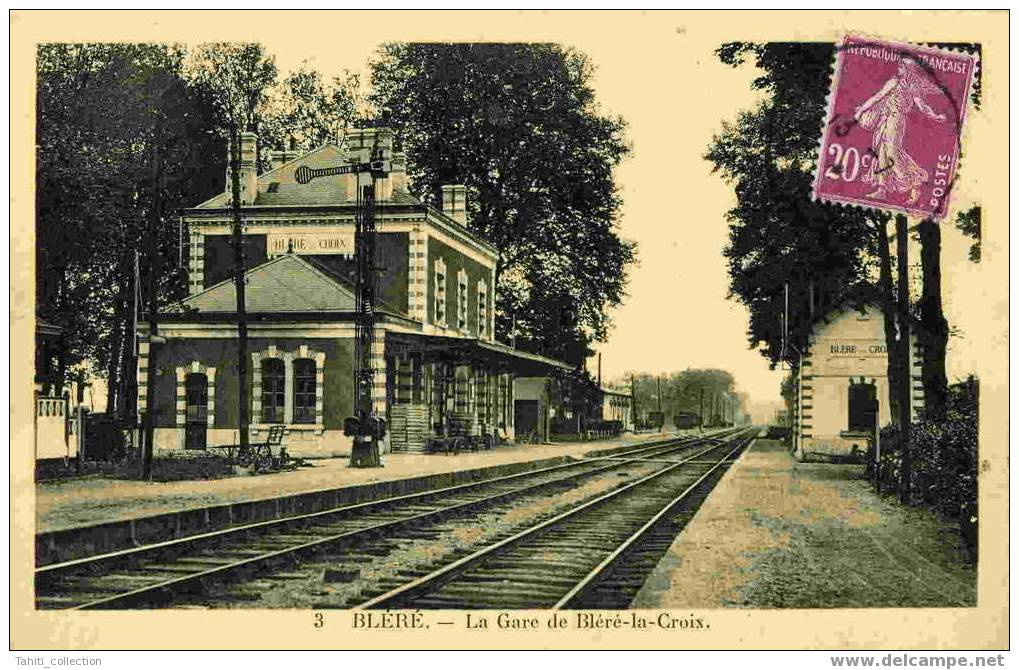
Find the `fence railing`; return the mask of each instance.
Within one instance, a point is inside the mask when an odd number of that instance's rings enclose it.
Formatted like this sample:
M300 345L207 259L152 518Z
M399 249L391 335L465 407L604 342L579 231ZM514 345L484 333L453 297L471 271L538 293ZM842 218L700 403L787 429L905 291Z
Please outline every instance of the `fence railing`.
M66 398L62 397L58 397L38 396L36 404L36 415L40 417L66 417L68 402Z

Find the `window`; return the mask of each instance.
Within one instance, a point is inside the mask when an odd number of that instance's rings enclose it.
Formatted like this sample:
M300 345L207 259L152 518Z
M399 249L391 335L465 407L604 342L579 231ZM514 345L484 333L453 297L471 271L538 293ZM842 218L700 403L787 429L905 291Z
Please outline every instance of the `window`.
M294 423L315 423L316 417L316 362L311 359L296 359L294 363L294 410L293 419Z
M185 386L186 390L186 422L191 423L197 423L206 424L208 416L208 384L206 374L192 373L186 376Z
M478 316L477 333L479 338L487 337L488 310L487 295L487 287L483 279L478 284Z
M434 278L435 284L433 292L434 298L434 322L441 325L446 325L446 283L447 283L445 263L440 259L435 261L434 272Z
M468 316L467 312L468 304L468 300L467 296L468 290L468 284L467 273L461 269L458 274L458 313L457 326L460 331L466 332L468 325Z
M486 427L490 424L489 408L490 382L490 378L487 371L483 370L479 370L476 375L476 392L477 416L479 421Z
M261 351L252 352L252 416L254 420L253 431L265 430L268 424L284 424L304 430L313 430L320 435L323 430L323 388L326 354L314 350L303 344L292 351L282 350L273 344Z
M285 397L285 368L284 363L281 359L272 358L262 361L262 423L284 423Z
M207 445L208 395L208 379L206 375L201 373L191 373L186 375L185 382L186 411L185 440L184 446L186 450L205 450Z

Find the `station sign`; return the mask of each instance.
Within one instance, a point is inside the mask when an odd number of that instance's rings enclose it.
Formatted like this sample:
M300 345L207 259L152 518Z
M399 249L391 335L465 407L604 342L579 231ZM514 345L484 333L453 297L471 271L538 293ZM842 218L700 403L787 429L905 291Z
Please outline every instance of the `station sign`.
M821 351L829 357L840 358L856 358L887 357L887 348L884 340L868 340L837 340L824 342Z
M345 233L331 231L325 232L269 233L267 237L267 251L269 255L284 254L291 250L296 254L315 255L335 254L354 255L354 237L353 232Z

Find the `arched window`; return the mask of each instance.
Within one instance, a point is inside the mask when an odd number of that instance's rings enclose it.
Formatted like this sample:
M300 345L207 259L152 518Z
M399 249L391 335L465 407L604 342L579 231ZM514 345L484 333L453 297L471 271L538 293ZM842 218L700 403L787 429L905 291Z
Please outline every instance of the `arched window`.
M280 359L270 358L262 361L262 423L282 423L285 419L285 369L284 362Z
M293 417L294 423L316 423L316 362L311 359L295 359L294 364L294 410Z

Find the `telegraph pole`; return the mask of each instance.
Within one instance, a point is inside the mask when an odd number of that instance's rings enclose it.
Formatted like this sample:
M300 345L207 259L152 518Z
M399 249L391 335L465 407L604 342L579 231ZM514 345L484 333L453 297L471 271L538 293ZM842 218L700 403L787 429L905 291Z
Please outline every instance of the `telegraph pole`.
M245 281L244 277L245 271L240 194L240 168L241 158L240 135L235 121L231 121L230 142L232 224L232 238L231 243L234 253L234 270L233 274L236 296L238 347L237 353L239 445L242 450L247 448L249 440L248 391L248 336L246 310Z
M902 463L901 467L900 498L903 503L908 503L910 497L911 461L910 445L912 372L910 362L911 349L909 315L908 256L908 236L907 217L899 213L896 217L896 230L898 277L898 316L899 328L898 335L900 343L899 350L899 419L901 435Z
M161 160L162 122L161 118L156 120L156 127L153 151L152 182L152 201L146 237L146 242L149 270L149 275L147 279L148 305L149 369L152 369L154 343L157 332L157 298L158 228L162 213L162 198L161 189L162 169ZM143 418L143 424L141 478L146 481L151 478L154 449L154 436L153 397L151 390L154 376L150 374L148 380L148 400Z
M634 419L635 432L637 429L638 416L637 409L637 400L636 389L635 376L631 373L631 402L633 415Z

